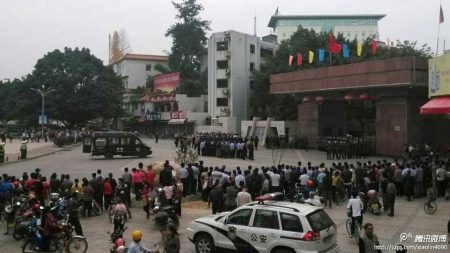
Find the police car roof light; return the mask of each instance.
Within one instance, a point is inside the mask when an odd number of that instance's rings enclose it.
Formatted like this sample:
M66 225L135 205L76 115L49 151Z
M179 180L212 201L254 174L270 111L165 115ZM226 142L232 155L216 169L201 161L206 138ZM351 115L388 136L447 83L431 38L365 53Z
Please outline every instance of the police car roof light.
M284 194L280 192L276 192L274 193L269 193L258 197L254 200L258 201L259 204L264 204L264 201L272 200L276 201L279 200L283 200L284 196Z

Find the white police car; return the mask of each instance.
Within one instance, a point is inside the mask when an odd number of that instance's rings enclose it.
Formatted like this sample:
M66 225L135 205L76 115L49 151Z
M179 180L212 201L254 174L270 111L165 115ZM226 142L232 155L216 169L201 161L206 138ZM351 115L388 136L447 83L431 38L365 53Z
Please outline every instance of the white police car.
M337 232L336 225L322 208L304 204L279 201L273 201L274 194L269 194L261 197L255 202L242 206L231 212L226 212L197 219L190 224L187 229L189 240L195 244L196 252L201 253L223 252L294 253L332 253L340 251L337 241Z

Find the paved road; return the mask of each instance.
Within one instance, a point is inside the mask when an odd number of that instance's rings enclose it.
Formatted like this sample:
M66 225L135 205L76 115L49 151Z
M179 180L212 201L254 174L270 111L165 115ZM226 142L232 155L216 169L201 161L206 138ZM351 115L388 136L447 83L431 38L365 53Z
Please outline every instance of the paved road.
M81 154L81 147L77 147L51 155L23 162L0 165L0 172L17 175L21 175L23 171L29 172L37 167L41 168L44 174L57 173L70 173L73 178L88 177L94 170L101 168L105 173L112 172L119 176L124 166L135 167L141 161L145 163L156 161L173 160L175 155L172 141L161 140L156 146L153 140L145 139L154 149L154 154L148 159L126 158L121 158L110 160L106 160L102 158L93 158L86 154ZM365 221L373 223L377 234L382 244L390 243L395 245L399 244L399 237L401 233L409 233L413 235L445 235L447 232L446 228L449 217L450 202L439 199L439 211L433 216L426 215L423 211L423 199L409 202L399 198L396 205L396 216L392 218L385 215L375 216L368 213L365 217ZM106 252L110 247L108 231L113 228L105 214L100 217L96 217L89 220L85 219L81 221L89 243L89 252L95 253ZM129 243L132 230L141 229L144 234L143 244L149 247L160 240L159 232L154 229L151 221L146 220L144 213L140 207L140 203L135 203L132 209L133 217L127 225L130 229L126 234L126 238ZM202 202L192 202L187 204L190 208L184 208L181 220L180 235L182 242L182 252L190 253L194 252L194 246L185 238L186 226L194 219L211 213ZM272 155L270 150L257 150L255 156L255 161L245 161L233 159L202 158L207 166L213 166L225 164L229 169L238 166L245 169L248 165L259 166L272 164ZM348 238L345 227L346 216L344 205L326 210L338 226L338 240L341 245L341 252L358 252L355 242ZM295 164L300 160L305 162L310 161L314 164L321 162L325 155L321 152L309 151L287 150L284 155L282 163ZM11 236L5 236L0 233L0 253L20 252L20 243L13 240ZM412 238L402 244L410 245L415 243ZM4 229L4 223L0 223L0 229ZM421 252L411 250L407 252Z

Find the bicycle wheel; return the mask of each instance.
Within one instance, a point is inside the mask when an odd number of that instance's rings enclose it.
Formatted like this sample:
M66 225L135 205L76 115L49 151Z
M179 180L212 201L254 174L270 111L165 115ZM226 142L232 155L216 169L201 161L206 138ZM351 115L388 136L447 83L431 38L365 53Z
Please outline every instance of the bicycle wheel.
M85 238L78 237L74 237L67 243L66 248L67 253L83 253L87 252L88 246L88 244Z
M355 228L355 232L353 236L353 240L354 238L357 243L358 243L360 234L361 234L361 224L357 221L356 220Z
M429 214L430 215L434 214L437 210L437 205L435 201L426 201L424 204L424 209L425 213Z
M347 192L344 190L340 192L340 201L343 202L347 202L348 199Z
M352 236L351 231L351 223L352 221L350 217L348 220L347 218L346 225L347 232L350 237Z

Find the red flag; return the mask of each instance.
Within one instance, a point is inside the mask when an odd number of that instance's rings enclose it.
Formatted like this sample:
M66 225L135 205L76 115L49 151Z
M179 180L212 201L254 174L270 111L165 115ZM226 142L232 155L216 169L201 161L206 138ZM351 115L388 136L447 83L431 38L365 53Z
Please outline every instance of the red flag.
M292 65L292 62L294 57L291 55L289 55L289 58L288 65Z
M338 54L341 52L342 48L342 46L338 43L336 43L332 34L329 34L329 51L333 53Z
M302 58L302 54L298 53L297 54L297 65L302 65L302 61L303 59Z
M378 43L375 39L372 39L371 44L371 48L372 54L376 54Z
M440 12L439 19L439 23L443 23L444 21L444 16L442 6L440 6Z

